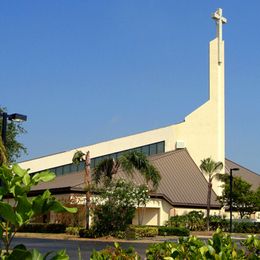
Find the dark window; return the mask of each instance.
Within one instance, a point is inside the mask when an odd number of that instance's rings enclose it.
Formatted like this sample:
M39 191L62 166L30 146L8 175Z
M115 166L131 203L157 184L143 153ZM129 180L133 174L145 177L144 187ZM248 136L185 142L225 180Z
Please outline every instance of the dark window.
M147 146L143 146L141 150L143 154L144 153L147 157L149 154L149 145L145 145Z
M151 144L150 147L150 155L153 155L157 153L157 148L156 150L157 146L156 144Z
M71 172L72 172L71 169L71 165L70 164L68 165L64 165L63 168L63 174L67 174Z
M93 168L95 167L95 160L93 159L91 159L91 163L90 167Z
M157 153L159 154L160 153L164 153L165 151L165 143L163 142L159 142L161 143L157 143Z
M85 168L85 161L81 161L78 165L78 171L83 171Z
M91 158L91 168L93 168L97 166L99 162L100 162L105 159L110 158L118 158L124 154L124 153L132 151L136 151L144 153L147 156L165 152L165 143L164 141L152 144L134 148L123 151L105 155L94 158ZM84 171L85 167L85 161L83 161L78 164L70 164L50 169L50 171L54 172L57 176L60 176L64 174L68 174L72 172Z
M78 167L77 164L71 164L71 172L77 172L78 171Z
M60 176L63 175L63 168L61 165L60 167L56 167L56 176Z

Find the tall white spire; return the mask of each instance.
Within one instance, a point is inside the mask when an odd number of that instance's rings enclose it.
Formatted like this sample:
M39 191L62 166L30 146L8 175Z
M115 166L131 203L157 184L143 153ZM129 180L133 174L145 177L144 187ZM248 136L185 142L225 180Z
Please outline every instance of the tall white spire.
M212 18L216 21L217 27L217 32L216 36L218 39L218 63L220 63L222 62L221 51L222 33L222 25L227 23L227 19L222 16L222 9L220 8L218 8L216 12L212 14Z

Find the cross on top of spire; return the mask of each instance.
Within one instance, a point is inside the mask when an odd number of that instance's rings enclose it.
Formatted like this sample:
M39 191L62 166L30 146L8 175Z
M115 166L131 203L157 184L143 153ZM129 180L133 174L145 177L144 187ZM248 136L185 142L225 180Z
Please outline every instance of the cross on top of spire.
M227 19L222 16L222 9L220 8L218 8L216 12L213 15L212 13L212 18L216 21L217 27L217 36L216 36L218 39L218 63L221 64L222 62L221 52L222 36L222 24L223 24L227 23Z
M222 9L220 8L218 8L216 12L213 15L212 13L212 18L216 21L217 25L217 36L221 41L222 39L222 24L226 24L227 23L227 19L222 16Z

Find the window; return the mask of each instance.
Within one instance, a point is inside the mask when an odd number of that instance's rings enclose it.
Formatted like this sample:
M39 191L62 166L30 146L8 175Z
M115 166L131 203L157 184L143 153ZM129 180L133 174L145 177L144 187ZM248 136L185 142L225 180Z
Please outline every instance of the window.
M78 171L83 171L85 168L85 161L81 161L78 165Z
M56 167L55 173L56 171L56 176L60 176L63 175L63 168L61 165L60 167Z
M71 164L71 172L77 172L78 171L78 167L77 164Z
M95 158L91 158L91 168L92 168L96 167L98 163L105 159L110 158L117 158L124 154L125 153L131 151L136 151L144 153L147 156L165 152L165 141L161 141L163 142L159 142L142 146L122 151L101 156ZM58 176L75 172L83 171L85 168L85 161L83 161L78 164L69 164L58 167L56 167L49 170L52 171Z
M71 172L72 172L71 169L71 164L67 164L69 165L64 165L63 168L63 174L67 174Z
M157 145L156 144L152 144L151 146L150 144L150 155L153 155L157 153Z
M147 157L149 154L149 149L150 151L149 146L150 145L145 145L147 146L143 146L141 150L141 152L145 154Z
M161 143L157 143L157 153L159 154L160 153L164 153L165 151L165 142L159 142Z

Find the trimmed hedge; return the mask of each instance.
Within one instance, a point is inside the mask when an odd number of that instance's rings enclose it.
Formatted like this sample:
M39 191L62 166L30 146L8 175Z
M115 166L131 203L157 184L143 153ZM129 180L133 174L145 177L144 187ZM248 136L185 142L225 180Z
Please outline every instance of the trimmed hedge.
M92 229L86 230L88 229L83 228L81 229L79 229L79 236L82 238L95 238L99 237L96 232Z
M79 236L79 230L82 228L78 227L67 227L65 233L66 231L66 234Z
M129 239L139 239L145 237L154 237L158 235L158 227L144 226L130 226L126 231L126 238Z
M44 223L29 223L31 224L27 224L19 228L18 232L38 233L65 233L66 227L66 225L62 224L48 223L50 224Z
M239 222L233 222L233 232L238 233L260 233L260 222L252 222L246 221L243 221Z
M169 235L178 236L189 236L190 234L190 230L186 228L182 227L173 227L161 226L163 227L159 227L158 231L159 235L164 236L171 236Z

